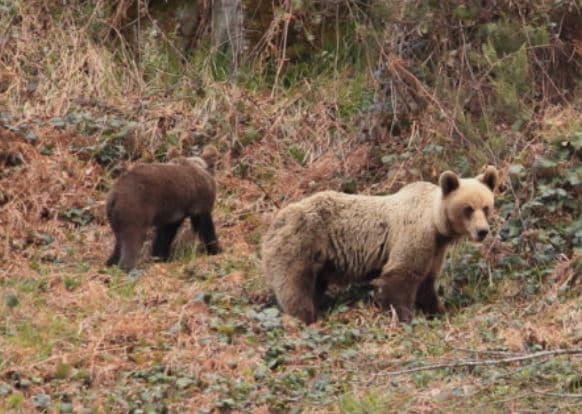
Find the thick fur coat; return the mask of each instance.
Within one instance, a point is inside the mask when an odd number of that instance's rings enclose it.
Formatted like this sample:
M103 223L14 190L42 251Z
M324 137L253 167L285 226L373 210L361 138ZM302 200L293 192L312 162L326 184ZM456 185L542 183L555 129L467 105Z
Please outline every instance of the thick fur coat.
M142 245L145 240L147 231L153 225L156 229L156 235L153 244L152 255L164 260L169 259L172 242L183 220L189 217L194 231L198 233L209 254L216 254L220 250L212 218L212 213L216 195L216 185L213 173L214 164L217 154L216 150L211 147L204 150L202 157L178 158L167 163L138 164L120 177L109 192L106 205L108 220L115 235L115 245L113 251L106 264L111 265L117 264L126 271L134 268L140 255Z
M440 273L448 246L464 235L476 241L484 240L489 231L488 218L493 209L493 194L497 181L497 170L490 166L477 178L461 179L450 170L441 175L438 186L424 181L409 184L393 195L385 196L350 195L331 191L321 192L286 207L279 212L262 241L262 271L273 288L282 310L310 324L317 319L317 303L329 284L345 284L371 281L377 288L377 298L381 305L394 307L401 321L408 322L412 319L415 304L428 313L438 313L444 311L435 289L435 283Z

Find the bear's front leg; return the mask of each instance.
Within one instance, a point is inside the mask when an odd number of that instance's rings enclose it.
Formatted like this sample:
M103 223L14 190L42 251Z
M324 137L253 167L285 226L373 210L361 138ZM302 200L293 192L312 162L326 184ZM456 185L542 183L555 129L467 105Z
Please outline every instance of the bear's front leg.
M371 283L376 287L376 293L377 301L380 306L388 308L391 304L394 308L401 323L410 323L414 315L414 306L418 282L417 278L410 274L397 272L384 273L378 278Z
M416 304L425 314L432 315L444 313L445 309L438 297L435 286L435 278L433 274L429 274L418 287L416 294Z
M172 243L181 224L183 220L180 220L176 222L158 226L156 232L156 236L152 248L152 256L157 257L164 261L168 261L170 256Z

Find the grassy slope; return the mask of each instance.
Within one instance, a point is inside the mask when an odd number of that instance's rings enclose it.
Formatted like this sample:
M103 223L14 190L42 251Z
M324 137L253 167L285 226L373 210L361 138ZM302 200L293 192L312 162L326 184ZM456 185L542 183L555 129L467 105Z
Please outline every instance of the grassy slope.
M32 17L21 26L18 50L26 56L3 64L3 75L11 80L2 100L12 117L3 120L1 154L19 154L23 164L3 167L0 177L1 270L0 371L0 411L31 412L40 407L55 412L193 411L255 412L284 411L366 413L398 411L459 412L471 408L487 411L580 411L582 377L580 356L533 359L521 364L433 370L395 375L390 372L436 363L507 357L527 352L580 347L582 328L581 286L567 284L580 269L570 247L579 243L565 230L580 211L570 205L579 201L579 155L552 153L549 141L557 139L577 145L576 134L582 134L582 120L572 104L554 106L535 116L523 137L503 121L495 125L496 135L508 137L496 156L506 183L498 196L499 216L492 239L479 249L465 244L454 250L446 269L442 289L450 311L441 319L428 321L420 314L411 326L402 327L368 303L365 291L340 292L324 319L308 328L278 313L258 270L258 243L274 209L319 189L340 187L349 179L363 193L391 192L412 179L434 180L444 167L473 172L487 155L455 138L434 101L403 136L376 141L360 140L361 108L368 104L374 83L366 71L348 67L271 94L271 88L237 87L192 74L209 62L192 67L156 65L165 55L148 54L143 68L131 68L116 64L108 49L89 41L83 32L70 34L57 27L40 38ZM223 151L217 174L220 190L216 216L225 253L215 258L196 253L185 230L181 235L176 260L168 264L143 263L141 274L130 277L102 265L113 242L102 211L104 196L118 168L125 168L124 154L149 159L184 152L211 139ZM47 64L31 87L30 64ZM35 49L25 49L30 41L39 43ZM566 187L566 195L551 191ZM543 204L526 207L532 200ZM172 70L187 71L178 77Z

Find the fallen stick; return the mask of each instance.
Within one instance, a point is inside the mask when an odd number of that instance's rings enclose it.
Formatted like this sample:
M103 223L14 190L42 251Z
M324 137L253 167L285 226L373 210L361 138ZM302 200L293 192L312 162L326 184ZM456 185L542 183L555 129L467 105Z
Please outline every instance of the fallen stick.
M561 398L561 399L565 398L574 399L578 399L582 400L582 394L562 393L546 392L538 390L534 390L534 393L550 397Z
M524 355L498 359L476 360L468 360L451 363L444 363L431 365L395 371L390 371L382 373L378 373L377 375L389 375L394 376L416 372L423 371L450 368L486 366L507 364L516 362L520 362L533 359L548 357L553 357L561 355L577 355L582 354L582 348L576 348L572 349L562 349L550 351L545 351Z

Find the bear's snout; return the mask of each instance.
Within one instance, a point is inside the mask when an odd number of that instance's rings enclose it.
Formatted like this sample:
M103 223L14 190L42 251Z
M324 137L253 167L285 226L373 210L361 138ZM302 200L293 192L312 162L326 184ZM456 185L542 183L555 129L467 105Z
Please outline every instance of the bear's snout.
M477 237L479 241L483 241L485 239L489 232L489 229L481 229L477 231Z

